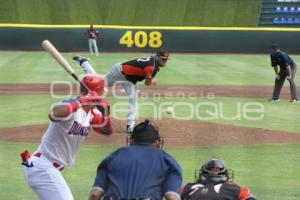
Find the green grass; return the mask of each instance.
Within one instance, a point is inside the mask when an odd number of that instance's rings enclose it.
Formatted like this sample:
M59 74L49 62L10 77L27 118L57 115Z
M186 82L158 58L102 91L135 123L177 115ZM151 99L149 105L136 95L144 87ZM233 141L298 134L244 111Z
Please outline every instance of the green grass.
M242 85L273 86L274 72L270 66L269 55L245 55L231 54L227 55L217 54L172 54L168 62L166 67L162 69L157 76L158 84L185 85ZM2 51L0 62L0 83L49 83L53 81L70 81L74 82L70 76L45 52L10 52ZM147 54L131 54L107 53L97 57L91 57L91 63L99 74L104 74L116 63L134 59ZM77 73L81 74L82 71L77 64L71 58L78 53L65 53L64 55L71 64ZM296 73L296 83L300 86L300 73ZM300 63L300 56L293 56L296 63ZM81 55L89 56L88 52Z
M300 148L300 144L274 144L272 145L227 146L217 146L188 148L169 148L165 150L175 157L183 169L184 184L190 181L194 180L194 170L199 168L204 161L211 157L221 157L226 161L227 167L234 170L235 174L235 181L242 186L248 186L257 199L272 200L294 200L299 199L300 193L299 191L300 183L295 175L298 173L298 165ZM35 195L29 188L24 180L20 163L19 153L25 149L29 149L32 153L36 148L38 144L20 143L12 143L0 142L0 178L2 180L0 184L1 189L0 198L8 200L19 199L26 200L37 199ZM75 198L79 200L86 199L90 188L94 180L96 169L100 161L117 147L111 146L103 146L85 145L79 152L77 158L77 162L74 168L64 170L63 174L73 193ZM18 187L18 192L15 191Z
M4 0L0 0L1 6L0 10L1 14L0 23L29 23L52 24L88 24L92 23L97 24L137 25L162 25L185 26L257 26L257 22L261 0L246 0L242 1L236 0L229 0L225 1L219 0L166 0L162 1L158 0L112 0L108 1L104 0L87 0L89 1L79 0L12 0L8 1Z
M229 97L221 97L217 96L215 99L209 100L205 98L190 99L184 98L179 98L167 99L163 98L158 101L157 99L141 99L140 104L140 110L139 117L143 118L155 116L155 118L174 118L182 120L194 120L205 121L215 123L257 128L261 128L271 130L285 131L295 133L300 133L300 125L298 122L300 118L300 109L299 104L292 104L287 101L278 102L278 103L269 102L265 99L253 99ZM171 115L165 114L164 109L169 106L175 106L175 112ZM124 112L120 112L115 115L118 116L126 116ZM156 105L154 110L152 105L146 105L152 102ZM114 110L113 105L111 110ZM122 107L126 109L126 106ZM255 111L252 114L251 111Z
M49 122L48 117L48 113L53 103L59 102L59 100L51 99L50 97L46 96L1 96L0 100L1 104L0 117L0 127L13 127L17 126L26 125L45 123Z
M227 97L216 97L210 100L203 98L189 99L180 97L176 98L146 98L144 97L140 98L139 111L138 118L150 117L155 119L175 117L176 119L189 120L196 120L224 124L235 125L249 127L300 133L300 124L298 123L300 116L300 109L299 104L292 104L286 101L275 103L269 102L264 99L254 99ZM48 123L48 119L47 115L53 103L60 101L60 99L53 99L49 96L46 95L42 96L2 96L0 99L0 127L10 127L33 124ZM109 97L108 99L111 103L112 117L119 119L126 119L127 111L127 96L120 99ZM174 104L175 108L174 115L169 115L164 112L164 108ZM259 109L259 112L251 113L245 109ZM248 106L250 104L253 106Z
M194 170L199 168L202 162L210 157L215 156L225 159L228 167L234 170L237 183L248 186L258 199L271 200L294 200L299 199L300 195L299 189L300 185L297 175L300 156L300 144L273 144L271 145L239 145L175 148L165 149L171 154L176 157L183 169L184 183L193 180ZM186 54L172 54L167 67L161 71L157 78L159 84L222 85L256 85L273 86L273 72L270 66L268 55L226 55L202 54L198 55ZM140 99L140 103L154 103L159 106L169 101L172 105L177 102L191 103L193 105L206 102L215 103L218 107L222 104L223 114L228 117L235 115L239 102L242 106L251 102L261 103L265 110L263 119L254 122L243 119L235 120L216 119L210 122L285 131L300 133L299 114L299 104L290 104L284 100L278 103L271 103L263 99L254 99L227 97L217 97L213 100L208 101L204 98L195 99L173 98L169 100L163 99ZM49 55L43 52L10 52L2 51L0 62L0 83L49 83L54 80L74 82ZM29 200L37 199L35 194L29 189L24 180L22 173L19 154L22 150L29 149L32 153L39 144L0 142L0 181L0 199L10 200L15 199ZM52 103L59 101L59 99L53 99L48 95L22 95L18 96L0 96L0 127L9 127L33 124L48 123L47 115ZM86 199L95 175L97 165L104 157L118 147L114 146L106 146L84 145L78 155L75 167L69 170L65 170L63 173L76 199ZM96 71L103 74L115 63L130 59L145 54L119 54L103 54L91 61L96 67ZM139 114L142 118L154 116L149 107L142 107ZM177 106L175 112L176 116L183 117L189 114L187 108ZM200 113L208 117L207 111L213 112L213 107L201 107ZM118 102L128 103L126 99L119 100L111 98L107 99L114 105ZM72 63L73 53L67 53L63 55ZM300 56L292 56L296 62L300 64ZM298 73L296 79L298 86L300 78ZM79 67L74 67L76 71L80 73ZM171 117L164 113L161 117ZM125 116L126 112L120 115Z

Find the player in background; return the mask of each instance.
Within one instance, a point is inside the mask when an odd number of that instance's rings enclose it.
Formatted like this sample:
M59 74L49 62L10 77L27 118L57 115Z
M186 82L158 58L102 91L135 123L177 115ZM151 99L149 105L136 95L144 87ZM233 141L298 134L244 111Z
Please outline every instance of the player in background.
M91 54L95 53L97 57L99 54L97 44L97 39L99 35L99 31L94 28L93 29L93 24L90 24L90 28L84 33L87 37L88 39L89 50Z
M132 133L135 123L137 113L138 105L138 99L137 82L144 81L145 86L155 85L156 83L155 77L159 71L161 67L164 67L169 57L169 52L165 50L161 50L157 52L155 56L149 56L136 59L121 63L115 64L111 69L104 77L106 86L111 87L113 84L121 81L124 89L129 98L129 105L127 119L127 123L126 127L127 133ZM73 59L80 65L87 74L90 73L94 75L95 71L87 58L79 56L75 56Z
M80 146L88 135L90 128L101 134L108 135L113 134L112 121L109 115L109 106L108 102L100 98L104 88L104 80L96 75L85 75L82 80L83 84L90 90L88 91L83 87L81 85L81 96L75 99L65 100L51 109L49 116L51 121L46 131L43 136L40 144L35 153L31 157L27 150L21 154L23 162L23 169L25 178L28 184L41 200L74 200L71 191L61 173L64 168L74 165L76 154Z
M281 90L286 79L289 81L290 87L291 98L289 102L294 103L299 103L299 99L296 85L294 80L296 75L297 67L296 63L284 52L280 50L279 46L277 44L273 44L271 48L272 48L272 52L270 56L271 60L271 64L274 69L276 77L275 78L275 83L272 98L268 100L271 101L279 101L279 98ZM279 70L278 68L279 65Z
M111 154L102 161L98 167L95 180L89 196L89 200L99 200L102 196L104 200L115 200L128 199L143 200L161 200L164 196L166 200L181 200L179 195L182 182L182 174L181 169L177 162L173 157L161 150L163 141L159 134L158 128L148 120L146 120L135 127L131 136L131 142L129 146L120 148Z
M181 196L181 200L256 200L256 198L250 193L249 189L245 187L241 187L234 183L231 179L233 175L233 173L231 177L223 160L215 158L212 158L205 162L202 166L199 172L196 182L188 183L184 188Z

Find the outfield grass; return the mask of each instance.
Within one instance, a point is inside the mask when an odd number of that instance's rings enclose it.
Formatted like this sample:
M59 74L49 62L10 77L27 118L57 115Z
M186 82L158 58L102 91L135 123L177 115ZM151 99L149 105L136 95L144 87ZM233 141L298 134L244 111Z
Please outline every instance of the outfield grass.
M300 193L299 189L300 183L295 175L298 173L298 162L300 158L300 144L272 144L274 145L222 146L216 146L192 148L169 148L165 150L175 157L183 169L184 184L190 181L194 180L194 170L200 168L201 163L211 157L221 157L226 161L228 168L233 169L235 173L235 181L241 185L249 187L257 199L272 200L294 200L299 199ZM36 149L37 144L21 143L12 143L0 142L0 177L1 181L0 186L1 190L0 199L12 200L17 199L28 200L37 199L35 195L26 184L23 177L19 154L23 150L27 148L32 152ZM117 147L113 146L105 146L85 145L79 152L77 158L77 162L74 168L64 170L63 174L71 188L75 198L79 200L86 199L90 188L93 182L97 166L100 161Z
M138 118L143 118L148 117L156 119L162 118L174 118L182 120L193 120L206 121L215 123L267 129L272 130L286 131L296 133L300 133L300 124L298 123L300 116L300 109L299 104L292 104L286 101L275 103L266 101L265 99L254 99L227 97L217 97L211 100L203 98L189 99L180 97L176 98L168 99L163 98L159 99L155 98L140 98L139 111ZM47 116L52 104L57 102L61 99L53 99L47 95L42 96L18 96L17 98L13 96L2 96L0 99L0 127L11 127L23 125L46 123L49 121ZM127 97L120 99L109 97L108 99L111 103L112 117L119 119L126 119L127 111ZM170 105L175 105L175 111L173 115L166 114L164 109ZM245 108L255 109L259 109L258 112L250 113ZM253 105L254 102L254 106L245 107L248 103Z
M231 54L227 55L217 54L172 54L166 67L161 70L157 76L158 84L185 85L241 85L272 86L274 81L274 71L270 66L269 55L247 55ZM0 83L49 83L53 81L70 81L74 82L71 77L67 75L65 71L45 52L10 52L2 51L0 62ZM130 54L106 53L96 57L92 57L91 63L99 74L104 74L116 63L139 57L147 54ZM78 53L65 53L64 55L78 73L83 73L77 64L71 58ZM296 83L300 86L300 72L296 76ZM296 63L300 63L300 56L293 56ZM85 56L91 56L87 53L81 53Z
M92 23L97 24L136 25L162 25L185 26L257 26L257 22L261 0L229 0L225 1L219 0L166 0L162 1L158 0L112 0L108 1L104 0L47 0L28 0L24 1L16 0L1 0L1 5L0 10L1 14L0 23L29 23L52 24L88 24Z

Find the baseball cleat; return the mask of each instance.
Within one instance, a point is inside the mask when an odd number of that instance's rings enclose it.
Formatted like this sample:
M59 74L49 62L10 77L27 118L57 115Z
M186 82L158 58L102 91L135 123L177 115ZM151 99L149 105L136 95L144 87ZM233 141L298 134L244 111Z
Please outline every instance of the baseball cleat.
M91 60L87 58L82 56L74 56L73 59L75 61L78 63L79 63L80 66L83 62L89 61Z
M274 99L272 98L267 101L275 102L279 102L281 100L279 99Z
M293 99L288 102L292 103L299 103L299 100L297 99Z

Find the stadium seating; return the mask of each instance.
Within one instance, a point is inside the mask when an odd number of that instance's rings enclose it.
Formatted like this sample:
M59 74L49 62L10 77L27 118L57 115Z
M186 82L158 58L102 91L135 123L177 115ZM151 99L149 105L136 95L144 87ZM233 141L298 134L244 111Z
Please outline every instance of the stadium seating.
M282 3L296 3L300 2L300 0L277 0L277 2Z
M275 13L299 13L300 15L300 7L283 7L277 6L275 11L277 12Z
M261 10L260 15L259 22L258 26L275 26L300 27L299 21L300 17L300 0L262 0Z
M294 21L294 23L300 25L300 18L295 18Z

